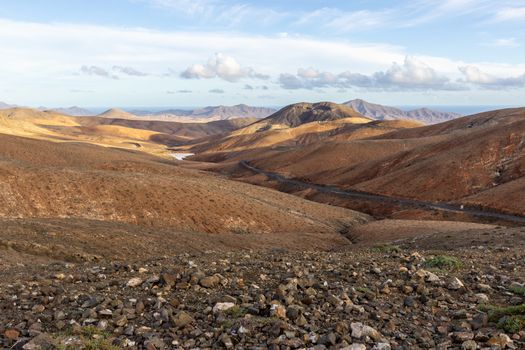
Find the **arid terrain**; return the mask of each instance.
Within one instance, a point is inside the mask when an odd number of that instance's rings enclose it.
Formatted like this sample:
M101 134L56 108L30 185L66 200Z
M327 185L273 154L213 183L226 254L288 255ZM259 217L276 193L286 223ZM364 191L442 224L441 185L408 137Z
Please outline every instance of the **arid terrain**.
M293 104L264 119L246 118L190 123L150 119L111 110L100 116L70 116L55 112L13 107L0 112L0 349L193 349L197 348L282 349L431 349L524 348L525 232L520 221L505 220L505 215L521 220L525 213L523 195L523 109L495 111L428 126L413 120L373 120L348 107L327 102ZM469 210L503 215L495 218L469 214ZM182 161L174 159L174 153L195 154Z

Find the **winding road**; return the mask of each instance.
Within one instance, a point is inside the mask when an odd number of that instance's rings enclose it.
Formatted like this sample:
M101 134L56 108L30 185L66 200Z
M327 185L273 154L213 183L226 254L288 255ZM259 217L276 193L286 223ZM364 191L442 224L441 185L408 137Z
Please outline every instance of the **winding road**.
M297 186L303 188L310 188L322 193L334 194L340 196L395 205L399 206L416 208L427 210L435 210L454 213L460 213L477 217L495 219L517 223L525 224L525 217L517 215L507 214L491 211L472 208L460 205L438 202L431 202L414 199L399 198L358 191L352 190L343 190L334 186L312 184L298 180L287 178L279 174L265 171L251 165L246 161L240 161L239 165L251 171L265 176L280 183Z

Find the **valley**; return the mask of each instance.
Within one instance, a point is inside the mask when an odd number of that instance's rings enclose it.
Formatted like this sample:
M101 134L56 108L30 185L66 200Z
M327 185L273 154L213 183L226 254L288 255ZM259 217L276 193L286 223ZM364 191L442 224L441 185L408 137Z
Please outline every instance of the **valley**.
M267 117L191 122L154 120L113 110L101 116L69 116L53 111L13 108L0 111L0 258L3 283L0 287L0 340L6 346L64 346L73 338L77 347L88 348L95 339L99 347L159 349L201 347L249 347L260 342L295 348L301 344L329 348L337 344L361 344L364 348L461 345L471 340L480 345L506 341L521 345L521 340L501 335L497 325L476 308L476 297L501 305L519 302L511 289L524 283L521 272L525 242L525 204L520 194L523 177L523 109L499 110L430 125L412 120L367 117L345 105L325 102L293 104ZM441 327L424 328L422 335L416 338L414 326L401 317L407 313ZM432 270L429 263L438 259L459 260L457 267ZM434 316L432 309L446 297L447 309ZM345 331L342 320L351 314L353 331ZM496 263L488 266L483 256L488 250ZM332 321L334 326L311 329L311 325ZM509 274L513 277L504 281L485 276ZM288 328L286 339L272 336ZM208 336L197 335L197 328L208 331ZM466 330L457 331L457 317ZM369 336L358 332L366 324ZM403 338L396 337L400 329L407 333ZM65 328L74 338L63 337ZM20 298L11 305L12 294ZM385 302L392 310L384 314Z

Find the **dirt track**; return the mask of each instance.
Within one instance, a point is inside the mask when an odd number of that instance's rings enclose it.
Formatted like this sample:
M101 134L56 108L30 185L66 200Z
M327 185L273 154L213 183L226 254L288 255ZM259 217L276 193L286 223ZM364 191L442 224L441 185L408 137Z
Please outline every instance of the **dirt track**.
M456 213L466 214L474 217L494 219L516 223L525 224L525 217L469 207L458 204L454 204L438 202L432 202L413 199L391 197L377 194L352 190L343 190L333 186L313 184L294 179L290 179L276 173L268 172L252 166L247 161L240 161L239 165L251 171L265 176L273 180L278 182L315 190L322 193L326 193L355 198L367 201L386 203L398 206L433 211L433 210Z

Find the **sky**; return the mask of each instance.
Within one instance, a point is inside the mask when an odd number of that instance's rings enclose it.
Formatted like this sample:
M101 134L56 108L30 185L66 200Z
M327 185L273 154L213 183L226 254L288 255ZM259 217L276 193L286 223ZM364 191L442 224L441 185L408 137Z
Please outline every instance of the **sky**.
M523 105L525 94L525 0L414 0L410 1L318 0L283 1L225 0L19 0L0 2L0 101L29 106L197 106L244 103L261 106L279 106L302 101L327 101L342 102L356 98L392 105Z

